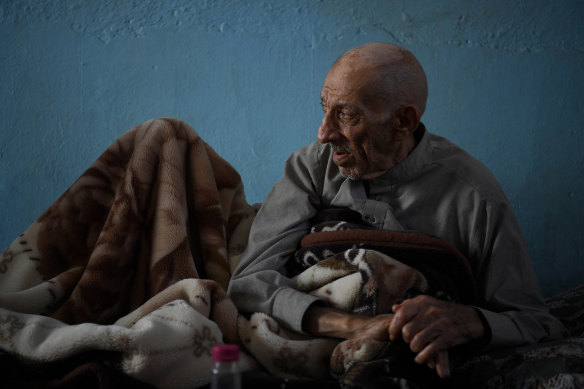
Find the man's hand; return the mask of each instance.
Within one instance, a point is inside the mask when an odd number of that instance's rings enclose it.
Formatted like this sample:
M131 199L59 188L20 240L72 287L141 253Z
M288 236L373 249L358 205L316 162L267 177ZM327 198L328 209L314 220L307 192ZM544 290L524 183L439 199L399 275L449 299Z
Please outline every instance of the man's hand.
M352 314L340 311L332 308L313 306L306 313L303 319L303 327L305 331L314 335L333 337L344 339L359 339L366 338L384 341L390 340L390 326L394 320L395 314L385 314L372 317ZM426 362L429 367L436 370L442 378L448 376L449 363L447 351L440 351Z
M392 307L394 314L389 327L389 334L391 341L395 340L401 336L405 342L409 344L412 351L417 354L415 362L428 364L431 368L435 368L439 375L443 378L449 376L449 367L447 351L451 347L466 343L483 336L485 329L477 311L473 308L436 299L426 295L421 295L403 302Z

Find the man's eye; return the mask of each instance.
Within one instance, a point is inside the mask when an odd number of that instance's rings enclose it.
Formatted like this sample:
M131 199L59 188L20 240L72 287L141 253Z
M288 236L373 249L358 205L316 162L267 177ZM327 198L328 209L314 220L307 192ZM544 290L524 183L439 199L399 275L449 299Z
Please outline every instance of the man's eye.
M339 119L344 120L349 120L353 119L356 115L354 113L346 111L340 110L339 112L338 110L338 115Z

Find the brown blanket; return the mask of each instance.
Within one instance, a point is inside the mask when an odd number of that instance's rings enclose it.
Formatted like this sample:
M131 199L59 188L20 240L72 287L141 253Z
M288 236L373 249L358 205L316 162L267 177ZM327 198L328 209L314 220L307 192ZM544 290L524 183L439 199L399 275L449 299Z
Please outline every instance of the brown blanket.
M225 292L231 272L246 244L250 226L258 207L247 204L239 174L219 156L185 123L172 119L158 119L141 124L124 134L101 155L79 179L0 255L0 350L24 364L23 369L9 385L29 387L53 371L55 362L78 360L89 350L103 350L105 354L98 353L98 360L89 360L107 368L99 371L120 371L139 380L161 387L189 387L206 384L211 367L210 348L214 343L239 342L237 330L237 311ZM256 364L244 355L241 366L248 369ZM34 372L40 372L37 381L26 366L35 366ZM69 364L73 372L89 370Z
M247 204L239 174L221 158L185 123L170 119L160 119L145 123L126 133L110 146L82 176L16 240L0 255L0 292L5 293L2 306L30 313L42 313L71 324L84 322L111 323L133 310L150 298L180 280L191 278L210 278L226 289L230 275L229 259L244 250L245 238L229 247L229 242L243 219L253 217L254 209ZM25 296L32 288L37 289L33 299Z

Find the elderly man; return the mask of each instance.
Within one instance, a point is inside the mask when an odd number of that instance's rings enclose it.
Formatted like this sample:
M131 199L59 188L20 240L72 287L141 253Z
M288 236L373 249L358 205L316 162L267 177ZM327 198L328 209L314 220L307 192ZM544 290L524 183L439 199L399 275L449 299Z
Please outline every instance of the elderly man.
M426 105L427 81L422 67L412 54L403 48L383 43L372 43L349 50L337 60L325 79L320 98L324 116L318 131L318 141L294 152L285 165L284 176L269 193L252 227L248 248L232 278L229 293L240 310L250 312L260 311L272 316L283 325L300 332L345 339L369 337L382 340L402 338L416 355L416 362L433 367L442 378L449 375L448 349L474 341L484 349L531 343L562 336L565 329L545 308L520 230L507 199L491 173L479 162L445 139L428 132L420 121ZM383 230L416 231L435 236L460 250L470 262L479 293L477 306L466 306L421 295L394 305L391 312L373 317L363 316L339 311L320 303L320 298L296 290L285 265L310 227L310 221L320 210L333 207L350 209L359 213L365 223Z

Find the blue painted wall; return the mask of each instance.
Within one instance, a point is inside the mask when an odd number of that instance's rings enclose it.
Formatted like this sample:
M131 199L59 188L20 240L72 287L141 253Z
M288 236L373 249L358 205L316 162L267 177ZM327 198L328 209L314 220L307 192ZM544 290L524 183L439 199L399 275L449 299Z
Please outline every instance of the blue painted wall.
M549 295L584 281L584 95L584 2L580 0L418 1L314 0L119 1L109 0L0 0L0 247L5 247L69 186L111 142L132 126L153 117L172 116L184 119L242 174L249 202L261 202L273 183L281 176L283 162L293 150L313 140L320 121L319 96L322 81L335 57L351 47L370 41L385 41L401 44L415 53L427 70L430 87L429 105L424 120L430 130L450 138L484 162L498 177L511 200L523 228L544 293Z

